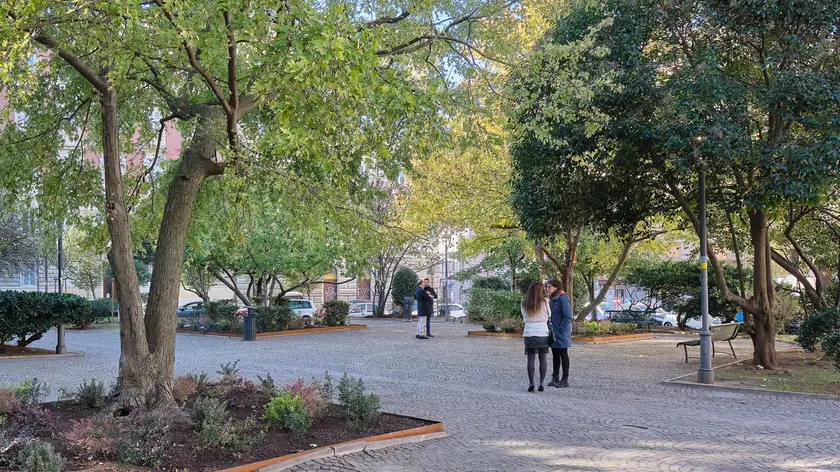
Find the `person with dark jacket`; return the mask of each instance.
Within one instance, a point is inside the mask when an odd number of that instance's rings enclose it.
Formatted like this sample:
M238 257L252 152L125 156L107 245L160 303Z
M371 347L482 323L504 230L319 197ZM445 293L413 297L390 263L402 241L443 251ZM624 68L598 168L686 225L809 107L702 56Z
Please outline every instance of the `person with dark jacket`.
M418 321L416 333L416 339L429 339L425 334L425 328L426 320L430 314L431 297L427 292L422 281L420 281L415 292L415 299L417 300L418 312Z
M434 313L434 300L438 300L438 295L437 295L428 278L425 278L423 282L424 287L427 293L432 297L429 303L429 314L426 319L426 336L430 338L434 337L430 331L431 319Z
M548 385L557 388L563 388L568 387L569 363L568 350L571 346L571 331L572 311L568 296L562 289L559 281L551 279L546 284L546 290L549 296L549 305L551 314L550 325L555 341L551 346L553 358L553 372L552 379ZM562 366L562 378L559 377L561 364Z

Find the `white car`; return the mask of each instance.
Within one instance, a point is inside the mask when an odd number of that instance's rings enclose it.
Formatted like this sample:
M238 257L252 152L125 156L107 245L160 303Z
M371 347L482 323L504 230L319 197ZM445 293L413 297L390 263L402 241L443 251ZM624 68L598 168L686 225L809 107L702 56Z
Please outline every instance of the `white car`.
M315 316L316 309L314 304L311 300L299 299L292 299L287 301L288 307L292 309L296 314L302 318L311 318Z
M686 327L694 329L702 329L702 320L698 317L696 318L691 318L686 322ZM723 324L723 320L719 317L711 317L711 325L716 325Z
M462 305L456 304L449 304L449 317L455 319L459 319L466 318L466 313ZM446 312L445 311L446 305L442 305L439 307L438 314L441 316L445 316Z
M375 307L373 303L356 303L350 305L348 316L353 317L366 317L374 315L374 307Z

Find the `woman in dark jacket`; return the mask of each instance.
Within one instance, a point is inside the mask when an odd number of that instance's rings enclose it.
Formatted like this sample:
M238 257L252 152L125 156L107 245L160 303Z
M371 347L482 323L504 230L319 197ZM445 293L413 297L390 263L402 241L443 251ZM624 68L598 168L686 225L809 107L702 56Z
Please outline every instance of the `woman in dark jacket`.
M568 387L569 361L568 350L571 346L571 332L572 310L568 297L557 280L549 280L546 284L546 290L549 296L549 304L551 313L550 324L555 339L555 343L551 345L553 358L553 372L552 379L548 385L558 388ZM562 379L558 376L562 363Z

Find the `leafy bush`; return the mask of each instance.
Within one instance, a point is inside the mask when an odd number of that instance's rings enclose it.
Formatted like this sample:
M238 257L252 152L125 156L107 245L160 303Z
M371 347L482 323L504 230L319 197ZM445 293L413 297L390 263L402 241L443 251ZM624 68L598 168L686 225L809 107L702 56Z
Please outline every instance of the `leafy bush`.
M806 350L813 351L820 347L827 357L833 361L838 370L840 370L840 308L831 308L813 314L805 318L801 325L799 334L796 340Z
M343 326L346 324L346 320L349 313L349 305L347 302L338 300L331 300L324 303L323 306L325 310L325 318L324 316L325 323L329 326Z
M104 405L105 401L105 390L104 383L102 382L97 383L96 379L92 378L90 383L83 379L83 383L76 390L73 395L73 397L77 402L90 408L98 408Z
M202 445L206 447L221 447L234 452L241 452L246 450L261 439L263 433L260 429L256 434L252 431L258 427L256 422L253 418L249 418L243 421L237 421L233 419L229 419L221 422L205 422L200 426L199 437Z
M256 324L257 332L269 332L282 331L286 329L289 323L296 315L292 309L285 305L274 305L270 306L262 306L257 309Z
M402 266L395 274L392 283L392 291L393 305L402 306L404 297L413 297L419 283L418 275L412 270Z
M13 391L16 398L23 403L28 404L37 404L46 399L50 392L45 383L41 382L36 378L24 380L16 386L15 386Z
M792 293L788 287L782 286L777 286L775 290L775 295L773 307L774 326L777 334L786 334L788 325L798 317L803 312L800 298Z
M338 386L339 396L339 402L344 410L345 418L351 425L358 428L362 428L368 425L379 414L380 402L380 398L374 394L365 394L365 387L361 378L357 380L345 373Z
M118 308L118 302L110 298L98 298L90 301L91 311L91 318L98 322L112 317L112 302L114 310Z
M496 332L497 330L497 318L493 317L491 318L483 321L483 328L488 332Z
M196 377L189 375L185 376L181 376L174 379L173 383L172 392L174 400L180 404L184 404L193 396L198 392L198 381Z
M522 333L524 330L524 320L520 317L510 317L502 319L500 326L501 330L505 333Z
M593 336L599 334L600 328L598 321L584 321L581 327L581 335L586 336Z
M477 277L473 279L472 288L486 289L490 290L499 291L509 291L510 287L504 280L497 276L488 276L486 277Z
M173 442L171 430L181 422L185 424L181 410L173 408L149 411L136 410L122 420L123 433L117 444L116 457L118 462L126 464L149 467L159 469L161 464L166 458L165 451Z
M107 459L116 456L117 444L122 436L122 432L118 420L106 415L100 415L94 417L73 421L71 428L64 438L73 450L98 458Z
M265 407L264 419L272 426L290 430L302 435L307 433L310 426L311 418L307 410L305 400L299 396L292 397L289 393L281 393L273 398Z
M216 301L211 301L204 304L206 316L212 321L217 323L226 320L232 323L238 308L235 304Z
M235 376L239 375L238 363L241 362L239 358L232 363L228 363L220 365L220 370L216 372L223 377Z
M90 318L90 302L76 295L66 294L32 292L0 291L0 324L0 347L16 337L18 346L26 346L39 339L51 328L61 323L73 325L84 322Z
M306 320L296 315L288 322L286 329L289 330L303 329L309 326Z
M277 391L276 385L273 379L268 372L265 378L258 375L257 377L260 384L261 390L270 397L274 397L276 395Z
M217 423L225 421L228 417L227 405L224 401L211 397L206 397L198 400L193 407L191 412L191 416L194 422L201 428L201 425L206 422L213 422Z
M308 383L299 377L296 382L284 388L283 392L288 394L292 397L299 397L304 400L304 405L311 421L320 416L326 411L328 404L325 400L318 381L314 379Z
M11 429L19 431L25 431L34 436L41 437L52 437L54 432L55 427L53 414L48 410L36 404L23 404L13 414L9 415L5 421Z
M59 453L54 451L53 447L51 444L38 440L34 440L25 445L19 455L18 461L22 472L61 472L64 465L64 461Z
M471 288L468 295L467 312L468 319L479 322L487 321L495 317L504 318L508 318L521 317L520 305L523 298L521 294L508 291L501 291L479 288Z

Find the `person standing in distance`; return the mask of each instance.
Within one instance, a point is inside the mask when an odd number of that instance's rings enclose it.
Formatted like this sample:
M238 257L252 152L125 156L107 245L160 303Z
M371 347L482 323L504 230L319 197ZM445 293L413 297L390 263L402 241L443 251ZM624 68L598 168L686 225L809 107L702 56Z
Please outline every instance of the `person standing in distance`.
M553 279L546 282L546 290L549 296L549 305L551 314L550 325L555 341L551 346L553 357L553 372L552 379L548 385L557 388L568 388L569 362L568 350L571 346L571 329L572 311L568 296L562 289L559 281ZM559 372L562 364L562 378L559 378Z
M434 313L434 300L438 300L438 296L434 289L431 285L429 278L425 278L423 281L424 288L431 298L429 304L429 313L426 320L426 336L430 338L434 337L431 333L430 328L431 322L431 318Z
M415 298L417 302L418 321L416 333L416 339L429 339L425 334L425 326L429 313L429 308L431 301L431 297L425 289L423 281L419 281L418 286L415 292Z

